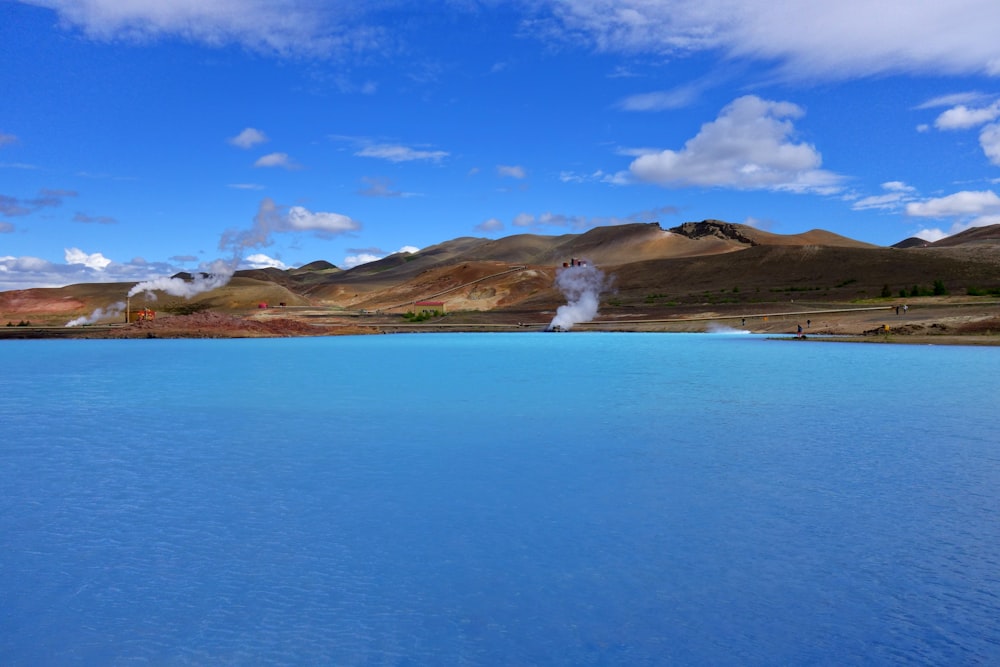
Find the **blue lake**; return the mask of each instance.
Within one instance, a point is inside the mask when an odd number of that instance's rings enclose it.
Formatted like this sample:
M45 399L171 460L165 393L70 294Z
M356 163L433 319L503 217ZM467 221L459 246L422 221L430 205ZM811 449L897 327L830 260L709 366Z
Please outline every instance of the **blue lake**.
M340 665L993 664L1000 662L1000 443L998 428L1000 349L803 343L746 335L676 334L518 333L406 335L253 340L3 341L0 345L0 663L5 665L318 664Z

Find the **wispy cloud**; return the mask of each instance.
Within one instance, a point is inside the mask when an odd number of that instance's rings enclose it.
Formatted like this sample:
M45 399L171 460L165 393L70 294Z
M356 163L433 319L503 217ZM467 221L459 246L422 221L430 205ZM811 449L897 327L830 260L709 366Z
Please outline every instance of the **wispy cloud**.
M641 223L658 222L664 217L672 216L678 214L678 209L673 206L664 206L653 209L640 211L623 216L592 216L547 212L536 214L524 212L520 213L513 218L512 225L516 228L523 228L541 230L548 228L565 228L578 231L600 226L610 226L634 223Z
M301 206L284 207L269 198L264 198L260 203L251 228L243 230L227 230L220 239L219 248L231 250L236 256L241 256L246 249L266 247L272 243L272 236L277 233L309 232L324 238L329 238L360 230L361 224L345 215L332 212L313 211Z
M856 199L852 202L851 208L856 211L869 210L898 211L906 204L916 199L916 189L900 181L891 181L882 184L883 194L863 197Z
M268 141L268 137L261 131L254 128L247 127L237 135L227 140L230 144L243 149L248 149L260 144Z
M483 221L474 227L476 230L482 232L489 233L501 231L504 229L504 223L497 218L493 217Z
M655 91L631 95L618 102L615 107L625 111L651 112L678 109L690 106L697 101L706 90L711 87L712 83L706 79L685 84L668 90Z
M72 219L76 222L91 224L117 224L118 221L114 218L109 216L92 216L81 212L77 212Z
M981 107L969 107L961 104L948 109L940 114L933 123L938 130L961 130L979 126L992 121L1000 117L1000 100L987 106Z
M77 196L76 191L66 190L42 189L37 197L26 199L22 199L5 195L0 195L0 214L12 217L29 215L43 208L60 206L65 198Z
M528 24L540 37L587 44L603 52L676 54L712 50L730 57L775 63L784 74L798 78L844 78L889 73L1000 74L1000 40L996 40L995 27L1000 21L1000 6L992 0L967 0L949 3L915 3L905 0L776 3L738 0L680 0L672 2L650 2L646 0L551 0L552 15Z
M254 166L260 168L271 168L275 167L290 170L296 170L302 167L296 162L286 153L277 152L264 155L254 162Z
M395 198L402 197L404 198L416 196L415 193L405 192L397 190L392 187L393 183L391 179L374 177L363 177L361 180L365 187L358 190L358 194L368 197L379 198Z
M917 106L916 109L920 110L961 105L966 105L980 103L991 97L978 91L967 91L965 92L953 93L934 97L925 101Z
M269 55L325 57L373 50L386 41L386 30L365 23L365 12L348 10L337 3L319 3L306 0L215 0L211 2L164 2L160 0L26 0L32 3L55 10L64 27L81 30L89 38L105 41L122 40L140 42L175 36L193 42L213 47L235 44Z
M517 165L498 165L496 168L498 176L505 177L521 180L526 178L527 174L524 167Z
M449 156L448 152L440 150L429 150L411 147L399 144L373 144L365 146L356 152L355 156L383 159L394 163L420 161L440 162Z

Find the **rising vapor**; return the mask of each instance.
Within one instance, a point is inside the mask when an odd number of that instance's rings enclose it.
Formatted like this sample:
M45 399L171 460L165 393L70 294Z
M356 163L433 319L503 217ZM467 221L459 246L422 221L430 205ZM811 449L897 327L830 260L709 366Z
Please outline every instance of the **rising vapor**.
M556 277L556 284L568 301L558 308L555 316L549 325L547 330L570 330L575 324L592 321L598 312L600 292L607 287L608 283L603 272L588 263L581 263L558 270Z
M117 302L106 308L98 308L88 316L82 316L72 320L65 325L67 327L73 327L93 324L101 320L119 317L126 308L126 302Z
M231 278L235 270L235 263L227 263L222 260L216 260L203 271L195 274L190 281L179 277L161 277L139 283L132 287L128 294L129 298L144 292L150 299L156 299L154 291L161 291L172 296L187 298L217 288L225 286Z

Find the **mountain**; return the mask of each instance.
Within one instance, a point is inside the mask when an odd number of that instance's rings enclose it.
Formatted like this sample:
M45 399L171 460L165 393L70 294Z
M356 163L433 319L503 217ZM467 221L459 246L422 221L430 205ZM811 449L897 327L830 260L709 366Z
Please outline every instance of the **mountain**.
M974 244L1000 244L1000 224L971 228L959 233L934 242L931 246L936 248L947 247L953 247Z
M164 314L209 310L238 314L255 313L261 303L328 309L404 312L417 300L433 299L445 301L449 311L528 313L547 312L565 301L553 284L557 270L575 258L604 270L613 284L602 310L629 313L675 307L732 304L786 303L794 299L835 302L878 297L887 287L891 294L927 289L938 280L953 294L1000 288L1000 225L972 229L935 243L904 241L892 247L874 246L819 229L798 234L782 235L716 219L685 223L667 230L655 222L593 228L583 233L552 236L523 234L497 239L460 237L410 253L399 253L346 270L320 259L295 269L264 268L238 271L226 286L186 299L160 294L147 304ZM114 308L133 283L74 285L62 288L0 292L0 321L33 320L60 324L98 308Z

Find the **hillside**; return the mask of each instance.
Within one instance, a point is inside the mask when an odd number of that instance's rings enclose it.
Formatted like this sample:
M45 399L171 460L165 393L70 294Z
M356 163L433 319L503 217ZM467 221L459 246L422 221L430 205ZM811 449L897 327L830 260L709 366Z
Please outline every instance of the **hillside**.
M1000 290L1000 225L974 229L933 244L898 244L894 247L877 247L821 230L782 236L739 224L707 219L664 230L656 222L594 228L583 233L552 236L524 234L497 239L462 237L431 246L416 253L399 253L345 271L322 259L288 271L273 268L239 271L227 285L187 299L157 294L155 299L133 297L134 306L148 305L163 316L205 311L260 317L259 304L284 304L286 317L303 317L304 309L318 309L321 313L406 312L417 299L443 300L449 313L480 311L507 320L551 311L566 300L553 284L558 269L575 257L598 267L608 275L613 287L605 292L600 312L611 315L655 312L656 316L705 307L751 307L807 300L839 303L878 298L887 287L892 295L928 292L935 282L942 282L951 294ZM0 292L0 321L60 325L100 308L114 309L133 284L75 284L61 288Z

